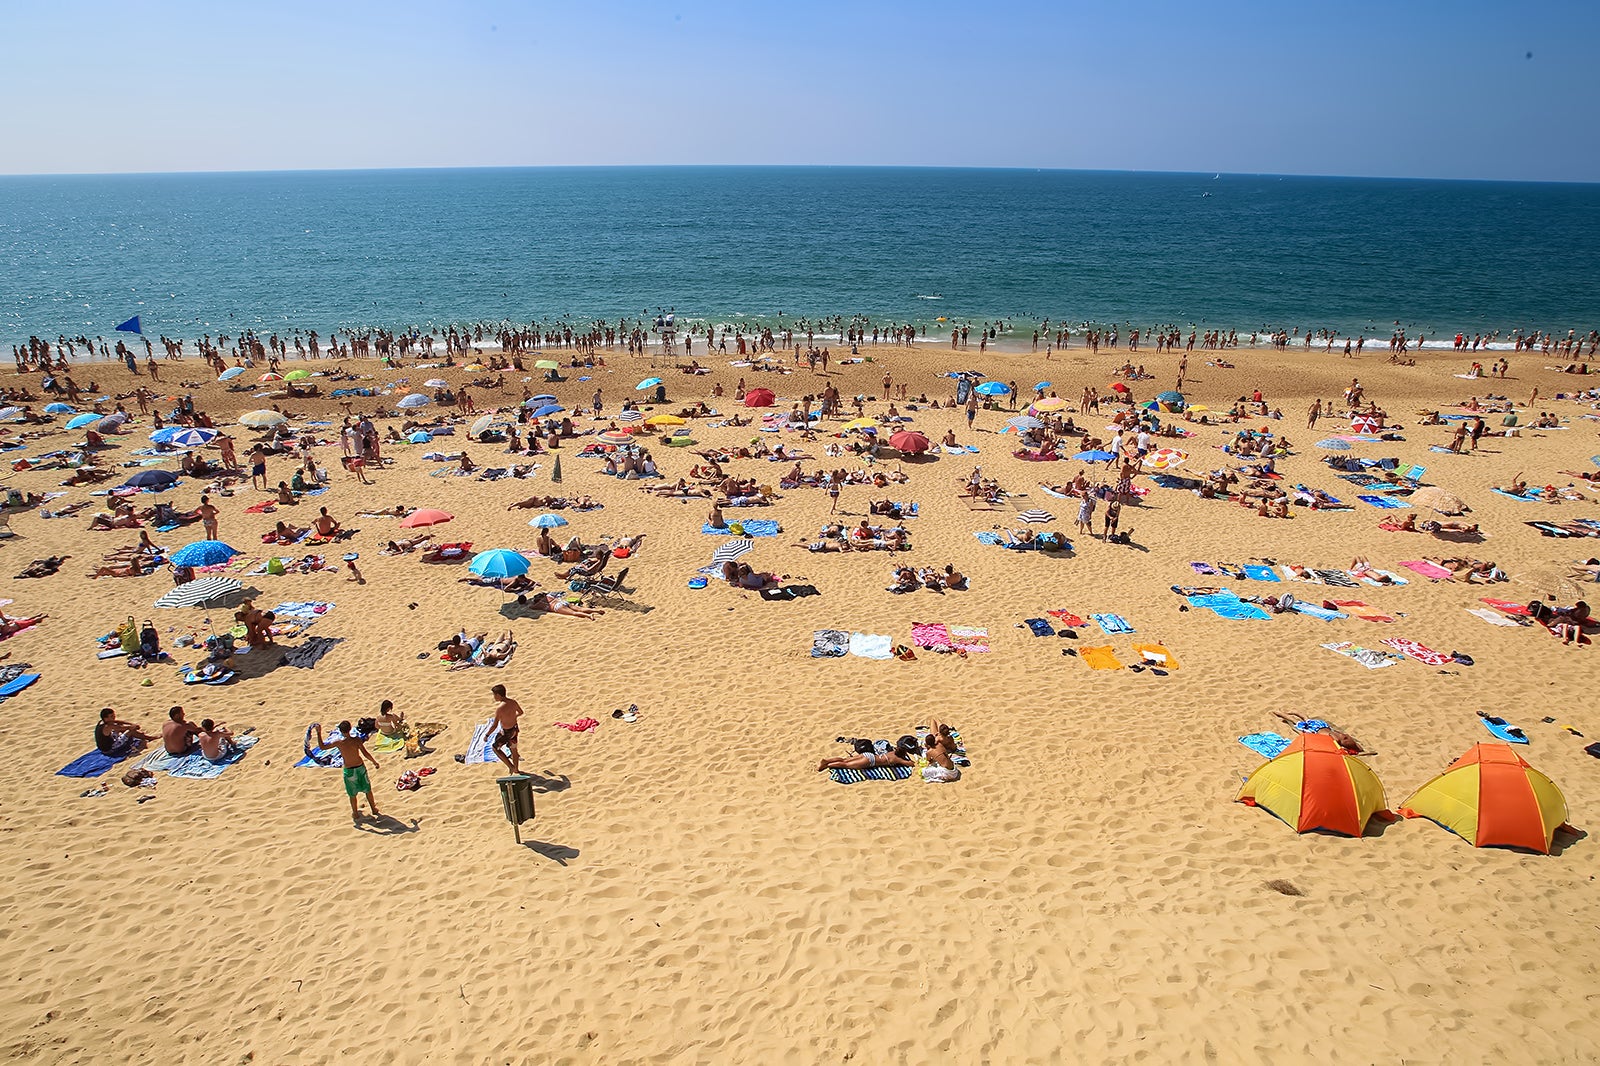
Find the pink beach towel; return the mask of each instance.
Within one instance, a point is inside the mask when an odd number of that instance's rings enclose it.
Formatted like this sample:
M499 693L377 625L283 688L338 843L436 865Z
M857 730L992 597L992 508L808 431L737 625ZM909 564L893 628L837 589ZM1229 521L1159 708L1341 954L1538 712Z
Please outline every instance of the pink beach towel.
M1385 638L1381 643L1430 666L1442 666L1455 661L1450 655L1433 650L1419 643L1406 638Z
M928 648L951 647L952 643L947 626L941 623L921 623L913 622L912 627L912 642L919 647Z
M990 652L988 629L984 628L965 626L950 626L949 631L950 639L955 648L970 653Z
M585 717L570 723L554 723L555 727L563 728L576 733L592 731L598 727L599 721L590 717Z
M1401 565L1431 580L1439 580L1452 579L1452 571L1433 563L1425 560L1403 561Z

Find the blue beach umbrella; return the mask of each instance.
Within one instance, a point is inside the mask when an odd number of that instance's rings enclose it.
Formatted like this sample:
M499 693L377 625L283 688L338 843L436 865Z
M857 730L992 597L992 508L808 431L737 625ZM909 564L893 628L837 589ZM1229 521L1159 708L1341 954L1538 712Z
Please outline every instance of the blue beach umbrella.
M220 435L218 431L211 429L195 427L179 427L171 435L165 438L165 443L187 448L202 447L210 443Z
M413 393L406 396L396 403L396 407L404 409L410 409L419 408L427 405L431 403L431 399L425 395L417 393Z
M1352 449L1350 442L1335 438L1330 438L1317 442L1316 446L1322 449L1343 451Z
M409 442L416 444L429 443L434 439L429 432L419 430L411 434L408 438Z
M547 513L536 517L529 522L530 527L545 528L558 528L569 524L567 519L557 514Z
M636 391L642 391L662 384L662 380L658 377L651 377L643 380L635 387Z
M985 381L975 387L974 391L982 395L990 396L1009 395L1010 389L1006 384L998 381Z
M246 370L244 367L236 366L225 370L216 378L220 382L230 381L244 374Z
M533 415L536 417L544 417L567 410L566 408L558 404L546 404L534 410Z
M1158 394L1156 399L1162 403L1177 404L1185 404L1187 399L1179 392L1173 390L1169 390Z
M169 443L174 435L187 427L179 426L168 426L153 432L149 435L149 439L155 443L162 444Z
M556 396L552 394L538 394L531 397L523 403L527 406L534 406L540 402L553 402L557 400Z
M100 420L104 416L91 412L88 412L78 415L71 419L66 423L65 428L70 429L76 429L86 427Z
M1114 453L1108 451L1096 449L1079 452L1071 457L1075 460L1097 462L1105 462L1115 457Z
M469 564L469 571L478 576L494 579L502 579L526 574L530 566L529 559L517 552L509 549L497 548L476 554Z
M75 413L76 409L68 404L60 402L55 402L45 406L44 412L48 414L71 414Z
M1036 390L1042 390L1051 387L1054 382L1048 381L1042 381L1037 383L1032 387Z
M130 476L124 484L129 487L161 490L171 486L178 480L177 475L171 471L163 469L142 470Z
M174 566L200 567L214 565L225 562L240 552L221 541L211 540L201 540L184 546L171 554L170 561Z

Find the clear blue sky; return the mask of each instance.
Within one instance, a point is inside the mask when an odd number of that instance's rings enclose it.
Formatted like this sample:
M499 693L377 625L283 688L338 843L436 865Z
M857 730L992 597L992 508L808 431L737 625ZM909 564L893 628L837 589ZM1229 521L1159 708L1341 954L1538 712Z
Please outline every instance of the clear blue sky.
M1600 0L1420 0L1230 3L1048 0L892 3L840 0L803 3L627 0L398 2L178 0L0 0L6 35L0 173L30 173L573 164L912 164L1339 174L1600 181L1600 93L1594 74Z

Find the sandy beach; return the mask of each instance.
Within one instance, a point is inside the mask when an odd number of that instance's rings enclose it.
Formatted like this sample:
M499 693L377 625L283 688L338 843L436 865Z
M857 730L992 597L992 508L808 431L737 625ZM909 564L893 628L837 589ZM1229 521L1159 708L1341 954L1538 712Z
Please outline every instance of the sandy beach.
M776 602L693 576L729 536L701 533L709 500L667 500L601 472L574 438L524 480L443 476L423 452L466 450L480 468L510 466L504 447L455 436L384 448L392 461L362 485L338 467L338 443L318 447L329 491L264 515L248 479L219 499L221 537L257 563L276 519L306 524L322 505L356 534L325 553L359 552L364 585L333 572L239 575L262 607L312 600L335 604L303 635L239 656L233 683L184 686L172 665L96 659L96 640L128 619L153 620L177 664L196 660L174 640L232 621L228 608L154 609L172 574L89 580L86 573L137 531L88 531L90 509L63 519L19 509L2 544L7 616L49 615L0 646L43 676L4 703L0 731L13 789L0 801L6 989L0 995L0 1054L26 1062L1052 1062L1581 1062L1593 1058L1600 979L1586 946L1600 922L1595 840L1561 833L1551 855L1472 846L1424 818L1374 824L1362 839L1294 831L1233 797L1262 759L1237 738L1287 728L1272 711L1326 719L1364 741L1392 808L1488 734L1477 712L1502 715L1531 739L1519 753L1563 788L1575 827L1590 829L1600 792L1597 650L1470 614L1487 598L1572 604L1585 590L1561 579L1600 539L1546 536L1526 522L1600 519L1595 493L1548 504L1491 493L1519 473L1532 485L1567 486L1600 450L1592 405L1550 398L1600 381L1546 370L1539 354L1515 353L1505 382L1460 379L1472 358L1427 350L1413 367L1293 350L1226 351L1229 369L1194 351L1183 393L1215 414L1257 388L1284 419L1187 426L1185 475L1230 465L1223 434L1264 425L1294 442L1280 472L1353 505L1344 511L1292 507L1290 520L1157 484L1121 514L1130 546L1075 535L1076 502L1043 493L1085 465L1014 459L1008 410L902 409L935 442L949 430L978 453L903 464L907 484L842 489L839 520L859 523L873 497L918 502L907 554L802 550L830 516L826 489L779 489L775 505L726 513L782 522L741 560L820 594ZM531 552L535 531L511 501L549 492L592 495L604 509L564 512L563 536L647 535L597 620L531 614L497 591L462 583L467 566L378 554L400 523L355 514L405 504L453 513L434 538ZM870 346L871 363L834 367L826 379L879 415L884 372L944 404L960 368L1024 385L1046 379L1071 403L1130 358L1155 376L1132 384L1141 402L1173 383L1177 354L979 352ZM123 770L84 780L55 773L88 750L101 706L154 731L174 704L260 737L221 777L125 788ZM336 769L299 767L307 725L371 716L385 698L415 721L445 724L422 759L381 752L371 778L386 819L353 825ZM603 387L608 416L651 374L665 379L669 413L700 399L730 415L737 379L774 390L780 411L823 385L822 375L755 373L717 361L700 377L608 350L604 365L546 387L572 409ZM1485 538L1473 544L1380 529L1380 521L1433 511L1376 508L1320 461L1326 454L1394 459L1467 502ZM971 763L959 782L829 780L816 763L848 752L836 737L896 738L936 719L957 727ZM539 777L538 814L517 846L499 808L498 765L459 764L499 682L523 705L523 766ZM910 646L913 622L986 628L989 651L883 660L810 655L817 630L880 635ZM1223 585L1242 595L1362 601L1393 622L1286 614L1241 621L1189 606L1172 586ZM1440 454L1454 430L1417 419L1493 390L1516 400L1524 427L1547 410L1561 426L1483 438L1474 455ZM1406 438L1328 453L1313 442L1351 430L1342 416L1305 428L1313 399L1333 406L1355 376ZM1408 584L1352 588L1198 575L1192 561L1347 569L1361 556ZM194 401L249 449L237 414L275 402L338 428L337 400L266 400L208 383ZM518 639L507 666L448 670L436 645L459 629ZM1473 666L1405 660L1372 670L1320 645L1345 641L1380 650L1388 637L1471 656ZM1071 553L1011 552L973 536L1018 528L1025 509L1049 510ZM347 363L388 405L436 374L455 384L477 374ZM1497 562L1509 581L1429 580L1401 562L1462 555ZM1136 643L1162 644L1180 664L1169 671L1093 670L1075 650L1103 645L1131 665ZM965 572L967 591L889 593L893 567L906 562ZM1010 493L997 510L972 510L959 485L978 464ZM759 426L712 428L688 421L697 448L749 445ZM1058 609L1084 618L1074 637L1037 636L1023 623ZM668 483L702 459L646 436ZM309 636L336 640L310 671L278 662ZM790 462L730 461L727 472L775 486ZM62 469L13 471L6 487L59 492ZM146 418L103 457L115 469L149 441ZM480 412L520 402L523 374L500 393L472 390ZM31 559L71 555L54 577L10 581ZM57 429L6 456L37 455L83 437ZM215 377L193 356L161 367L171 381ZM119 365L94 364L103 392L135 384ZM204 482L186 480L159 499L194 508ZM827 422L804 469L862 466L824 456ZM529 577L557 593L556 564L535 558ZM1094 613L1121 615L1135 632L1103 636ZM151 536L172 548L200 538L198 525ZM395 790L400 773L434 767L416 792ZM1103 436L1109 407L1074 419ZM91 498L80 486L44 508ZM271 459L272 485L296 465ZM586 733L552 725L598 719Z

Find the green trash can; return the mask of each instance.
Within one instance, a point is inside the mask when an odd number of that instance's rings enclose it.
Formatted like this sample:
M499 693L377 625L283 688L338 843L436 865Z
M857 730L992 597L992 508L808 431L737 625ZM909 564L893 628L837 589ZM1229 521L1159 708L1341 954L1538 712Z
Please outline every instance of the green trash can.
M514 826L514 835L516 842L520 844L520 825L524 822L534 819L536 813L532 785L532 778L526 775L511 775L497 779L506 818Z

